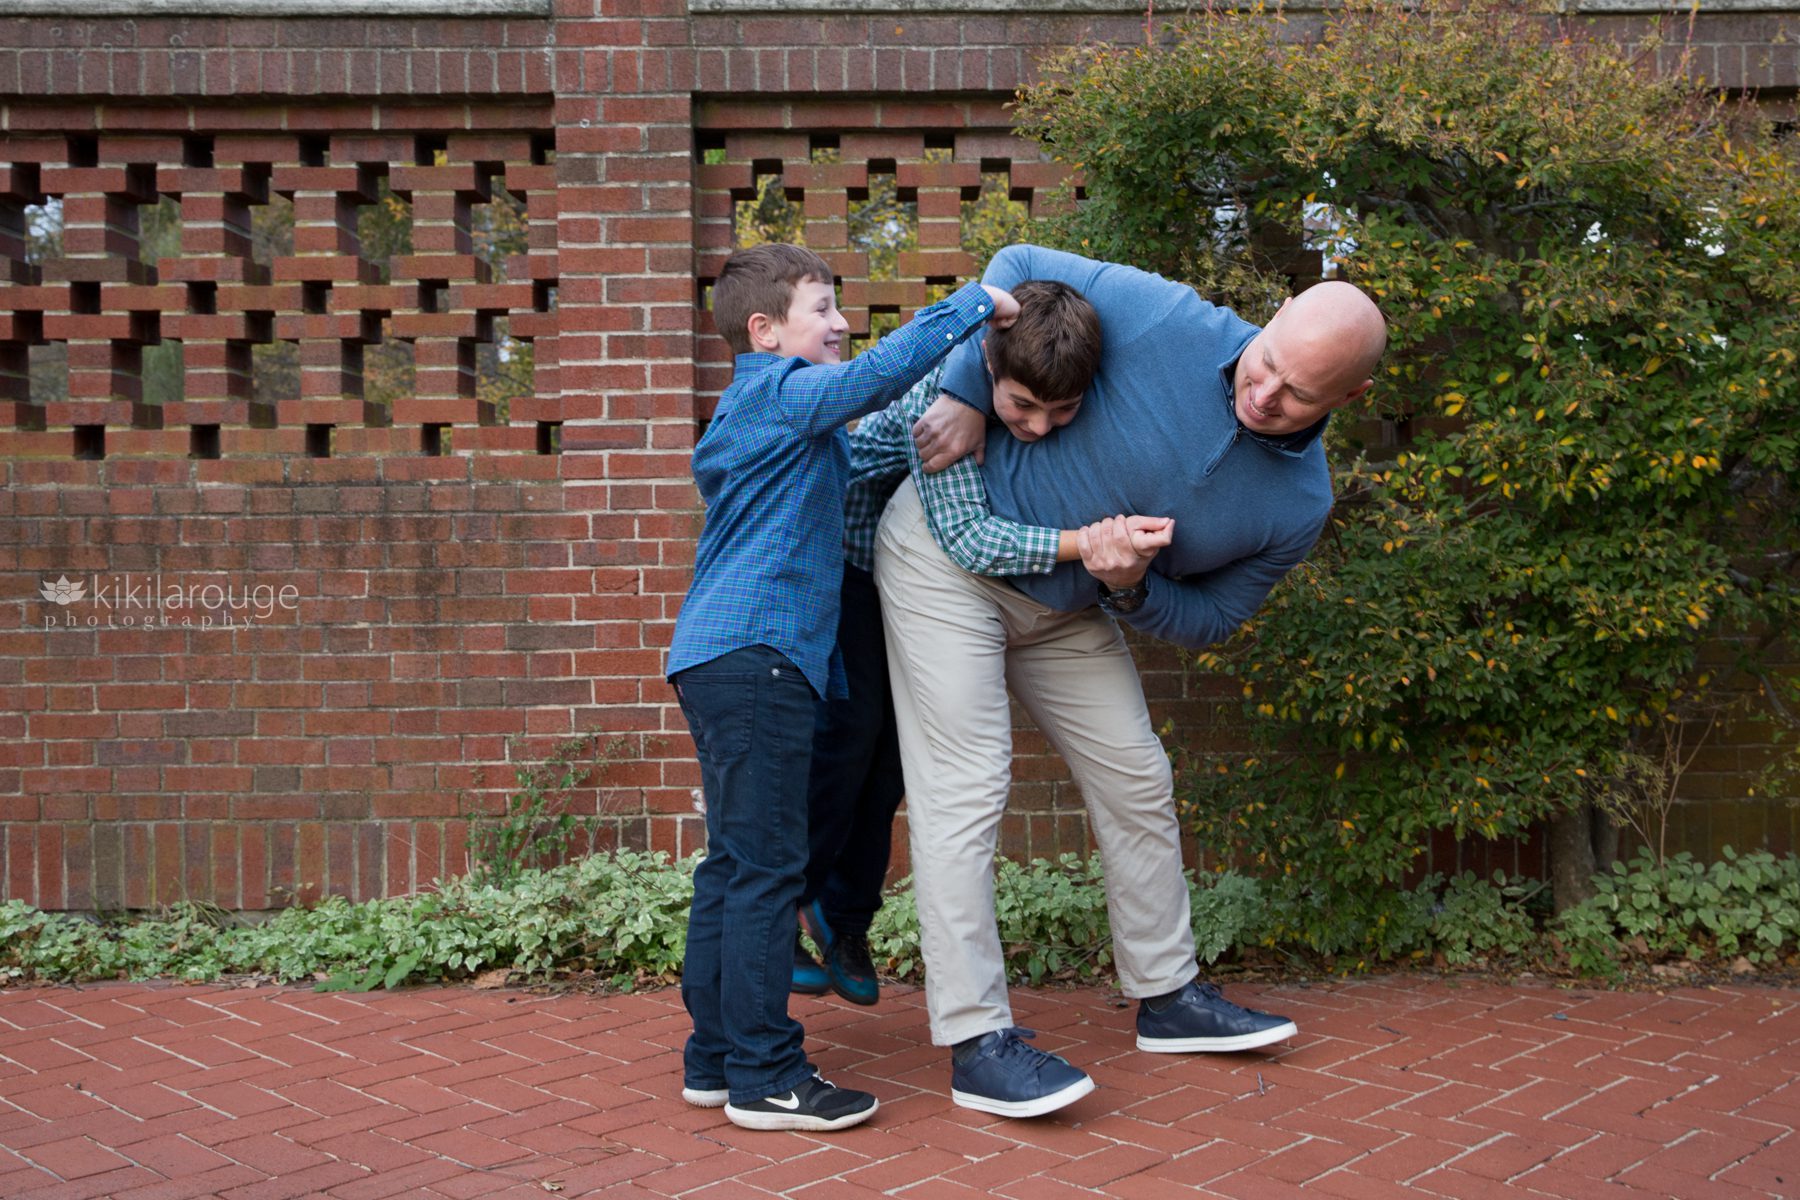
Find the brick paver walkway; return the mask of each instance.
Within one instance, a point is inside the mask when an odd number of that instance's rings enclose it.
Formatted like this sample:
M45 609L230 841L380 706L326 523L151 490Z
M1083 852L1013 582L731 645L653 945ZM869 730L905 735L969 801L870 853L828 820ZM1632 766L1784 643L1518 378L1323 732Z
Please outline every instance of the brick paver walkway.
M1051 1118L1011 1122L950 1106L945 1053L928 1045L920 992L895 987L875 1010L797 999L814 1058L832 1079L876 1091L883 1107L871 1124L835 1135L749 1133L676 1098L685 1017L676 994L540 997L520 992L435 988L351 997L294 989L123 985L0 990L0 1197L175 1198L581 1196L978 1198L1225 1196L1271 1200L1300 1191L1323 1197L1800 1197L1800 992L1750 986L1636 995L1388 977L1322 985L1232 989L1236 998L1295 1016L1303 1033L1273 1054L1162 1056L1134 1051L1129 1006L1102 990L1014 992L1018 1019L1095 1076L1097 1092Z

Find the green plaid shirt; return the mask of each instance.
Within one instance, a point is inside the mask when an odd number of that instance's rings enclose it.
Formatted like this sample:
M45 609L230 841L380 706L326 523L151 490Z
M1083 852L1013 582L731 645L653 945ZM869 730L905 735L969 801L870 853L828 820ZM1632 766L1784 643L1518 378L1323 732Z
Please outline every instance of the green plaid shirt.
M935 541L956 564L975 574L1002 575L1048 574L1055 568L1060 530L1024 525L993 515L980 468L971 454L935 475L924 473L910 430L938 395L941 366L886 408L864 417L851 434L851 478L845 502L845 562L873 572L876 529L885 506L909 471L915 481Z

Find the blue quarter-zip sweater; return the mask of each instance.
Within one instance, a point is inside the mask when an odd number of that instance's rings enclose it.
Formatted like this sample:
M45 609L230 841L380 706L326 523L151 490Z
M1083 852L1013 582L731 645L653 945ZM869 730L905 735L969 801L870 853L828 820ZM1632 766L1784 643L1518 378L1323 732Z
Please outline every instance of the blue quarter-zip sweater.
M984 474L994 512L1027 524L1067 529L1118 513L1174 517L1175 541L1152 562L1146 602L1123 620L1146 633L1192 648L1224 640L1254 613L1277 581L1306 556L1322 531L1331 506L1330 478L1320 438L1328 418L1279 440L1253 434L1236 421L1232 377L1240 354L1260 329L1203 300L1189 287L1140 270L1028 245L1004 248L992 261L982 281L1007 290L1028 279L1058 280L1080 290L1096 308L1104 338L1100 365L1077 420L1037 443L1022 443L1000 428L989 431ZM1097 602L1097 581L1077 562L1043 576L1009 577L1009 582L1031 598L1059 611L1075 611ZM983 411L992 411L992 390L977 339L969 339L948 360L942 388Z

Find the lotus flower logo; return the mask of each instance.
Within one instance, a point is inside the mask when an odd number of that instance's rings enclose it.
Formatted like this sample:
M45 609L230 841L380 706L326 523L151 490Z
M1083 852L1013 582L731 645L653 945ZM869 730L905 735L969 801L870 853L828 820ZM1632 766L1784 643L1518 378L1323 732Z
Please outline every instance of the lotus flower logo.
M41 595L45 600L64 607L83 599L86 593L85 587L82 583L70 580L65 576L60 576L56 581L43 583L41 587Z

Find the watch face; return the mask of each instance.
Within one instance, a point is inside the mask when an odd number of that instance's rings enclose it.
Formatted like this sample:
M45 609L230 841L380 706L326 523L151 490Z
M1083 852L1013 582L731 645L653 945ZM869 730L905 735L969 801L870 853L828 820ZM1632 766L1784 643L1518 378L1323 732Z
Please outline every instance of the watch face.
M1104 583L1099 584L1099 602L1104 611L1114 615L1124 615L1135 611L1142 606L1147 596L1147 578L1134 586L1114 591L1108 589Z

